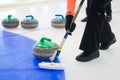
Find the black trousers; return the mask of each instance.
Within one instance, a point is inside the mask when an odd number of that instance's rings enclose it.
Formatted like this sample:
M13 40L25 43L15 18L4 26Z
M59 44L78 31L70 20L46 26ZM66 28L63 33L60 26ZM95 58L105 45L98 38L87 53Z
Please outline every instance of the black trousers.
M79 49L81 49L81 50L90 52L95 51L99 49L100 44L107 42L110 42L111 38L112 40L113 34L113 33L111 29L110 25L105 19L105 15L103 14L100 15L96 13L91 13L88 17L88 19L85 29L81 42L80 47L79 45Z
M86 15L88 16L90 8L92 1L93 0L87 0L87 4L86 11Z

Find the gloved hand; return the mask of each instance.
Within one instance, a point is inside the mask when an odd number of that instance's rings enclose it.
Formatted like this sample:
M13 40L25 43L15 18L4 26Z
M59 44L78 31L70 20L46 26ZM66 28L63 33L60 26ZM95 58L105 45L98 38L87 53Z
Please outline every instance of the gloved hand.
M112 17L107 15L106 14L105 19L108 23L109 22L112 20Z
M65 26L66 31L69 30L70 31L69 35L71 35L71 31L72 33L75 29L76 25L77 24L73 23L70 29L71 22L73 18L73 16L71 15L66 15L66 19Z

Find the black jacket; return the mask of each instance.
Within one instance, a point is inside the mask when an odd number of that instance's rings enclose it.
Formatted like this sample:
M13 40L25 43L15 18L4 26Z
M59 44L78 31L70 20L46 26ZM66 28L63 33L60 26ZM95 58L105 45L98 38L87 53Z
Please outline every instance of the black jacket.
M111 0L92 0L91 6L91 10L89 10L93 13L91 14L97 14L95 13L99 14L97 13L104 14L105 13L105 9L108 4L109 4Z

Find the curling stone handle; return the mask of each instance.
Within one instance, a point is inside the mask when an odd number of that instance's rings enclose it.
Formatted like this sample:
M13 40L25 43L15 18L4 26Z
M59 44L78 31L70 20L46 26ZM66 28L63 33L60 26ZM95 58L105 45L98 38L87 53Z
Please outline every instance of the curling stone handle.
M40 43L44 44L45 40L51 42L51 39L49 38L43 37L42 39L41 37Z
M12 18L12 15L8 15L7 20L16 20L16 18Z
M54 15L56 16L60 16L62 21L63 20L65 19L63 15L59 14Z
M50 38L42 37L38 43L36 45L37 47L44 48L51 48L56 46L57 44L53 42L52 41Z
M31 15L27 15L26 18L31 18L31 20L34 20L34 17Z

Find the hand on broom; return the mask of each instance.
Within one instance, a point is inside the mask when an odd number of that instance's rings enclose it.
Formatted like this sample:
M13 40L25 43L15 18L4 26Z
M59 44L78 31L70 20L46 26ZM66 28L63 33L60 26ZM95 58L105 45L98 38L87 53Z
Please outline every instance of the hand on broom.
M75 23L72 23L72 25L71 24L73 17L72 15L66 15L65 29L68 32L69 35L72 35L72 32L75 30L76 24ZM71 26L70 25L71 25ZM69 32L68 31L69 31Z

